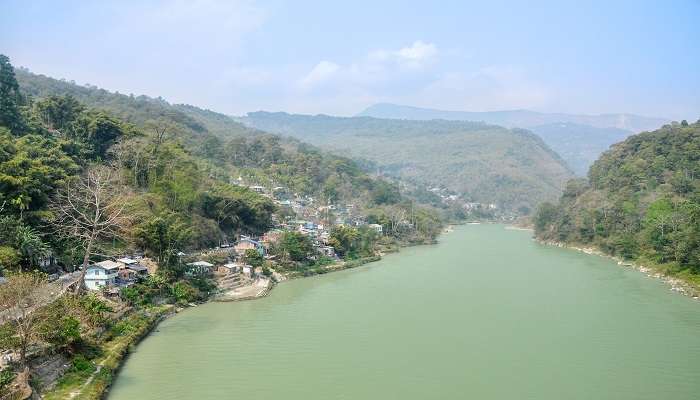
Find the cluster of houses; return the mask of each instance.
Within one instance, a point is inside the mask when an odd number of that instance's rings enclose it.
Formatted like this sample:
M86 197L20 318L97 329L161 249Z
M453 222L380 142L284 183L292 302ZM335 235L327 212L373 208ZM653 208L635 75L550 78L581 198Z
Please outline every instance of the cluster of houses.
M262 272L245 263L244 256L247 250L253 249L259 252L261 256L267 259L274 259L274 255L269 255L270 246L277 241L284 232L295 231L310 237L316 253L332 258L337 258L334 248L328 244L330 237L330 225L367 226L381 234L383 226L376 224L367 224L364 218L353 204L337 205L325 203L321 205L313 197L290 196L284 187L267 188L259 185L246 185L240 177L232 182L270 198L279 206L288 210L287 215L293 215L282 220L278 215L273 216L274 228L259 237L245 236L241 235L233 245L225 242L215 249L202 252L202 258L209 259L206 255L211 252L224 253L229 261L221 265L216 265L201 259L186 264L187 268L185 273L190 276L210 276L215 273L224 274L240 274L250 277ZM149 275L149 269L143 265L143 259L125 257L114 260L105 260L88 266L85 277L86 287L91 290L117 290L121 287L128 286ZM178 256L186 256L183 252Z
M88 289L93 290L101 290L128 286L149 275L148 268L140 263L140 260L125 257L114 260L105 260L89 265L86 270L85 277L85 284Z

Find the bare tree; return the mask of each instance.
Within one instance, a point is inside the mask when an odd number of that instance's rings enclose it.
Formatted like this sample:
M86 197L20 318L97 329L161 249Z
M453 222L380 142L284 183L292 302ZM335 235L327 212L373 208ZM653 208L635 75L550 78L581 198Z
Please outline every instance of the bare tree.
M8 343L3 344L18 349L22 366L26 366L26 356L28 347L33 343L38 340L40 335L39 326L42 316L36 310L47 302L48 291L44 290L47 285L45 275L38 273L19 273L10 275L0 291L0 324L6 324L12 331L12 336L4 338Z
M54 225L59 235L70 240L77 240L84 253L82 272L79 283L76 287L76 291L80 291L84 286L84 278L90 257L94 252L95 243L99 240L114 238L120 236L126 226L127 222L124 211L126 201L117 179L117 173L113 168L101 166L89 169L80 179L69 183L56 194L51 207L55 215Z

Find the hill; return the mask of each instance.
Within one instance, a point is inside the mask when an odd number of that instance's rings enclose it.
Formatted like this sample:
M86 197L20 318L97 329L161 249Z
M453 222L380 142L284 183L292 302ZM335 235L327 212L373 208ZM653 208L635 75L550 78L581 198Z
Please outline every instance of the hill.
M361 112L356 116L367 116L381 118L425 120L434 119L478 121L509 127L530 128L541 125L556 123L571 123L601 128L615 128L627 130L633 132L638 132L655 129L670 121L668 119L648 117L631 114L612 114L588 115L557 113L544 113L526 110L511 110L480 112L458 111L449 111L398 105L387 103L380 103L371 106Z
M483 112L447 111L382 103L371 106L357 116L417 120L443 119L448 120L480 121L512 128L516 127L529 129L540 137L556 152L562 157L577 175L584 176L595 159L612 144L616 143L637 132L655 129L670 121L660 118L653 118L629 114L584 115L555 113L543 113L525 110L514 110Z
M140 96L128 96L21 71L16 75L7 57L1 56L0 125L0 263L0 269L35 268L42 259L51 256L59 266L68 268L83 263L83 256L93 259L137 249L144 250L162 265L171 265L178 250L199 250L230 241L240 234L261 235L276 225L296 217L296 211L282 204L303 204L302 211L310 213L297 219L315 217L325 205L325 213L317 218L335 222L341 219L395 225L381 239L390 241L413 242L431 241L440 230L440 220L436 212L418 206L401 194L396 184L368 175L353 160L325 152L308 144L248 128L224 115L186 105L172 105L164 100ZM62 196L76 192L72 185L81 183L85 187L105 187L118 202L109 206L120 210L120 224L115 224L109 238L96 235L87 251L73 231L62 236L46 230L46 226L64 227L59 221ZM97 186L92 178L102 180ZM30 245L20 240L31 239Z
M589 172L587 180L576 180L569 183L558 204L542 204L534 219L537 237L541 239L596 246L607 253L661 267L665 272L673 274L690 274L696 277L700 270L700 121L690 125L685 121L664 126L660 129L635 135L613 146L594 163Z
M561 156L578 176L585 176L589 168L598 157L612 145L621 141L634 133L630 131L612 127L602 128L566 122L548 124L535 126L529 129L539 136L556 152Z
M435 120L427 121L394 120L366 117L345 118L326 116L292 115L284 113L254 112L241 119L247 126L298 138L339 154L367 160L385 173L425 184L437 184L462 194L463 199L475 202L492 203L505 210L526 212L539 202L558 197L564 182L573 175L564 163L539 137L525 130L504 128L477 122Z

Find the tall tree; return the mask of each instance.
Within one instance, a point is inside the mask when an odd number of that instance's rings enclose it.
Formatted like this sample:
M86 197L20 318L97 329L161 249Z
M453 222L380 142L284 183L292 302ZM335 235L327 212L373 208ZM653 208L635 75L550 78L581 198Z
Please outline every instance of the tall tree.
M81 290L84 286L84 278L90 257L94 252L94 247L97 241L119 237L128 222L124 212L125 204L125 197L116 178L116 171L108 167L92 167L78 180L69 183L57 193L52 203L51 208L55 215L54 224L58 233L69 239L77 239L80 243L84 254L82 272L77 290Z
M14 69L7 56L0 54L0 124L8 127L13 134L20 134L24 128L24 123L18 107L21 103L21 97L18 83L15 76Z

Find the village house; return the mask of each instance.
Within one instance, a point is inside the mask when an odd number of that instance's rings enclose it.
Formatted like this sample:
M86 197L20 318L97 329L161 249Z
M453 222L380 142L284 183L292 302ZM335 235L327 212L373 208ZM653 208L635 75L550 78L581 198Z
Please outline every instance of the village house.
M238 243L234 247L236 253L240 255L244 255L246 250L251 249L256 249L263 257L265 254L265 249L262 243L259 242L248 237L242 236Z
M383 232L383 228L382 225L378 224L369 224L368 227L372 229L376 232L380 234Z
M85 278L85 286L90 290L101 290L104 288L108 288L115 285L119 270L120 264L110 260L105 260L87 267Z
M187 263L188 268L186 272L189 276L198 275L202 276L209 275L212 271L214 265L208 262L204 261L195 261L197 262Z

